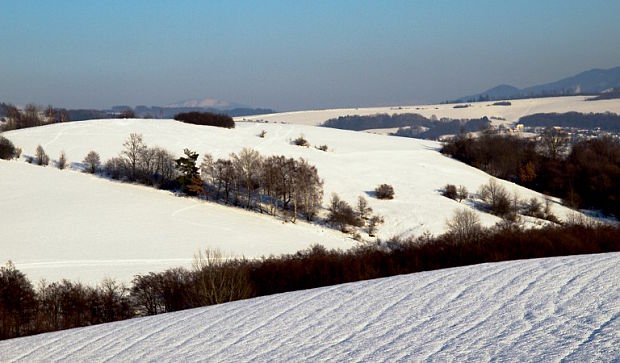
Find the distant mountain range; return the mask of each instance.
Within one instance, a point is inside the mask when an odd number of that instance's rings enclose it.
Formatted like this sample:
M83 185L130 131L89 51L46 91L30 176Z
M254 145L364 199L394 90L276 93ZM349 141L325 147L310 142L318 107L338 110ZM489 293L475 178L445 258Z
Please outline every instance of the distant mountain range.
M584 94L589 95L600 94L611 91L615 88L620 87L620 67L616 67L609 69L594 69L583 72L571 77L565 78L558 81L533 86L521 89L510 85L503 84L474 95L458 98L455 102L487 101L492 100L524 98L551 96L574 95Z
M186 100L163 106L169 108L207 108L218 109L225 110L223 109L246 108L251 108L249 106L222 100L207 98L203 99L194 99Z

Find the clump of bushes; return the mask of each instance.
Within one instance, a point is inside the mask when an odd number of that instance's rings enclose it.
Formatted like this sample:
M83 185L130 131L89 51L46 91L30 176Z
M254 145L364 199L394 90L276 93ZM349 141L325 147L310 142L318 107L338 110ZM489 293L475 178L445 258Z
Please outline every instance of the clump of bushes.
M499 102L494 102L493 105L496 106L511 106L511 102L509 101L497 101Z
M375 196L379 199L393 199L394 197L394 190L392 186L387 184L381 184L375 188Z
M15 157L16 155L16 149L13 143L8 139L7 139L0 135L0 159L9 160Z
M231 116L226 115L207 112L185 112L175 115L174 119L181 122L199 125L210 126L222 127L232 129L230 128L235 128L235 123Z
M300 136L292 141L293 144L299 146L303 146L307 147L310 145L303 135L300 135Z
M459 201L460 202L465 199L467 199L469 195L468 191L466 187L462 185L457 188L455 185L451 184L446 184L441 192L442 192L442 195L448 198Z
M457 188L455 185L451 184L447 184L444 188L442 192L442 195L448 198L456 200L457 196Z
M340 198L337 194L333 193L331 198L329 208L328 206L329 213L327 219L333 226L344 232L349 232L349 226L360 227L364 225L364 222L348 203Z
M319 145L321 146L316 146L316 149L323 151L325 151L325 153L328 149L328 146L326 145Z
M510 196L504 187L499 184L496 180L492 178L489 183L481 186L478 194L481 200L485 202L488 210L493 214L504 218L514 211L512 207Z
M261 138L264 138L265 137L267 132L265 131L267 130L261 130L261 132L257 135Z

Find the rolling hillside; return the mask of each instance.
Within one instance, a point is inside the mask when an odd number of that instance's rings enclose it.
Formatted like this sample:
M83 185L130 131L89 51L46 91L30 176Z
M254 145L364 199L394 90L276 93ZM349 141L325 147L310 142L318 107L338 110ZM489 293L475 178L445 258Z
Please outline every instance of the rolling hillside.
M620 113L620 100L585 101L591 97L581 96L570 96L568 97L557 97L511 100L511 106L494 106L492 102L477 102L469 103L469 107L463 108L454 108L455 104L416 105L393 107L360 108L315 110L277 113L273 114L238 117L234 120L243 120L312 125L319 125L332 118L349 115L371 115L379 113L395 114L408 113L417 113L428 118L434 115L438 118L465 119L481 118L485 116L489 118L495 117L500 119L492 119L492 124L511 124L518 121L520 117L537 113L545 113L554 112L561 113L573 111L585 113L596 112L608 112Z
M200 248L219 248L228 253L250 257L294 252L317 242L331 248L347 248L356 244L349 236L319 224L298 223L294 225L267 215L194 199L175 197L172 193L103 179L71 170L60 171L50 166L45 168L27 164L22 160L0 161L0 201L13 217L0 219L0 261L11 260L34 280L44 277L53 280L64 277L86 281L100 281L105 275L128 281L134 274L179 265L190 265L192 257ZM317 167L319 174L324 180L324 207L334 192L353 205L359 196L365 196L375 213L385 217L385 223L379 226L378 237L385 240L395 236L418 236L427 231L437 234L445 230L445 223L458 208L472 208L471 204L457 202L441 196L440 189L447 183L466 186L472 194L490 179L486 173L444 156L438 152L439 144L434 142L299 125L240 123L234 130L185 124L171 120L118 120L114 119L58 124L7 132L3 135L23 149L23 155L33 155L37 145L41 144L52 159L57 159L61 150L66 151L68 162L79 163L90 150L97 150L103 161L120 153L123 143L131 132L141 133L149 146L164 146L179 156L186 147L201 153L210 152L215 157L225 157L246 147L254 148L264 155L279 154L297 158L301 156ZM393 184L396 195L394 200L379 200L371 196L374 188L381 183ZM542 198L540 194L508 182L501 181L508 191L517 193L521 199ZM328 152L292 145L290 140L302 134L314 145L328 145ZM480 212L481 222L489 227L500 220L496 216ZM552 212L563 219L572 212L555 202ZM264 139L256 136L263 130L267 131ZM526 218L526 223L531 226L535 221Z

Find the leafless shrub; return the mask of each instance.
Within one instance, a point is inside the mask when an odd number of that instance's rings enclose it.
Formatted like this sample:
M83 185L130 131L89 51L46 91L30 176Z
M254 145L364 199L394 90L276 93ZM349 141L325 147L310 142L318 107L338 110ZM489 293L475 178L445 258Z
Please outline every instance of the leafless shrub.
M491 178L488 184L482 185L478 193L480 198L485 202L487 207L490 212L498 216L503 217L509 215L513 209L509 195L505 188L498 183L494 178Z
M356 210L359 216L362 220L366 220L372 212L373 210L369 205L367 200L362 196L359 196L357 201Z
M0 159L3 159L8 160L14 158L12 157L16 157L18 158L20 156L16 156L17 152L17 150L12 142L8 139L7 139L0 135ZM21 154L21 149L19 151Z
M481 233L482 229L478 215L474 211L467 209L460 209L454 212L454 216L446 222L448 229L448 233L454 236L457 242L466 242L471 241L478 237Z
M448 198L455 200L457 199L457 195L458 195L456 186L452 184L446 184L442 191L442 195Z
M299 146L303 146L307 147L310 145L303 135L300 135L300 136L292 141L293 144Z
M66 168L67 163L66 156L64 151L61 151L57 164L58 169L62 170Z
M392 186L387 184L380 184L375 190L375 194L378 199L393 199L394 197L394 190Z
M367 231L370 237L375 237L378 225L383 223L384 219L380 216L376 215L373 215L369 220L367 224Z
M349 231L348 227L351 226L359 227L363 225L362 219L358 217L351 206L346 202L340 199L338 195L334 193L332 196L328 210L329 210L328 220L333 226L338 228L345 233Z
M458 187L457 192L456 199L460 202L463 200L467 199L469 197L469 193L466 187L462 185Z

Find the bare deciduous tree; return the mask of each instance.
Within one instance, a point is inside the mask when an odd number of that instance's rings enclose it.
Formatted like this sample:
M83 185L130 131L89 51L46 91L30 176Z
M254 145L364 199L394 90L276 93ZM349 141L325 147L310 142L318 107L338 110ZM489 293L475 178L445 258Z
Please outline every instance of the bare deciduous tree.
M90 151L85 157L83 161L86 165L86 171L92 174L96 172L100 165L100 158L98 153L94 151Z
M357 211L360 217L364 220L368 219L368 216L372 213L372 209L368 204L367 200L362 196L358 197L357 207Z
M448 232L456 237L457 241L464 242L472 241L476 238L478 238L482 230L479 217L474 211L467 209L460 209L455 212L451 220L446 221Z
M35 160L36 164L40 165L45 166L49 164L49 158L48 156L41 145L38 145L36 151L35 156Z
M124 155L127 160L130 170L130 177L132 181L135 181L137 177L137 173L140 160L140 157L146 148L141 134L131 133L129 139L125 141L123 145L126 148L122 151L122 155Z

